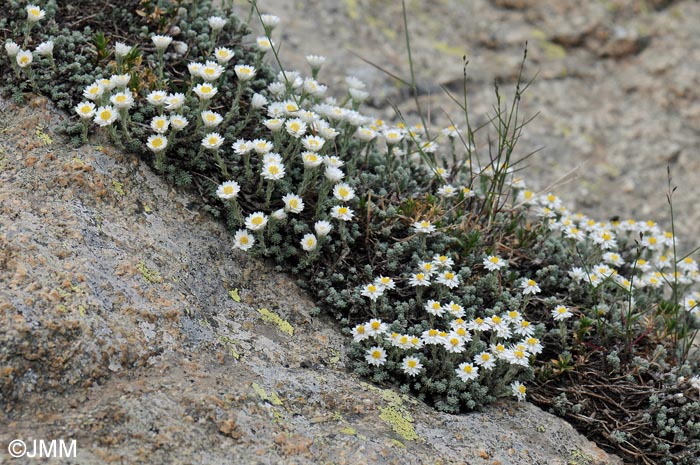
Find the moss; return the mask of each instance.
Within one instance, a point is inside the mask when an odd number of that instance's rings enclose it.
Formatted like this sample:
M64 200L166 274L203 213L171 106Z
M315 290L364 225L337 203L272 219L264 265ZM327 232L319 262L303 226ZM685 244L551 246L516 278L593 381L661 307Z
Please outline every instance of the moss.
M349 427L342 428L340 431L341 433L349 435L356 435L357 431L353 428L348 426Z
M289 336L293 336L294 332L293 326L288 322L275 313L265 308L262 308L258 310L263 320L263 321L275 324L284 333L288 334Z

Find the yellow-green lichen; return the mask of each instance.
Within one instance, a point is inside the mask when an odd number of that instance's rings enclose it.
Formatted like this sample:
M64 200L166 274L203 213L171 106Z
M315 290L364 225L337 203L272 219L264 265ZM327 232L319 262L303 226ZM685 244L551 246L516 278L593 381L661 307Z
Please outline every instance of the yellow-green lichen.
M379 393L387 405L379 408L380 413L379 418L389 425L398 434L406 441L414 441L420 439L413 425L414 419L407 409L403 406L404 402L412 401L408 396L399 394L389 389L382 389L363 382L361 384L368 390Z
M112 185L115 193L120 196L124 196L125 194L123 183L120 182L116 180L112 180Z
M395 439L392 439L388 442L390 442L390 444L396 447L404 449L406 448L405 444L400 441Z
M348 427L342 428L340 431L341 433L349 435L356 435L357 431L353 428L349 426Z
M570 455L567 461L567 465L590 465L594 463L594 459L586 455L579 450L575 449L569 453Z
M273 405L281 405L283 404L280 398L272 390L269 394L258 384L253 382L252 387L253 389L261 400L266 401Z
M144 261L140 261L136 266L137 269L140 273L146 282L152 284L161 283L163 280L158 271L147 267Z
M218 340L228 349L229 353L234 359L239 360L241 356L239 352L236 350L235 345L233 339L227 336L218 336Z
M294 330L293 326L290 323L283 319L278 315L265 308L258 309L263 321L271 323L277 325L280 330L290 336L293 336Z
M237 288L234 289L229 291L228 292L229 296L236 302L241 302L241 299Z
M413 419L406 409L396 406L391 405L379 408L380 412L379 418L392 427L393 430L403 438L408 441L414 441L420 438L418 437L413 425Z
M47 134L43 132L43 130L40 126L36 126L36 135L43 144L47 146L52 144L53 143L53 139Z

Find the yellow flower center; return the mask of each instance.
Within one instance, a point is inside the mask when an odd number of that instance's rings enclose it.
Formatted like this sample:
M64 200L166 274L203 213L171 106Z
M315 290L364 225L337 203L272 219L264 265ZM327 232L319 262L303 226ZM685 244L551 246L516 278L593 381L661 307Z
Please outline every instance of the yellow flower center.
M115 100L119 103L123 103L127 101L127 97L124 95L118 95Z
M246 245L250 242L249 241L248 237L244 236L240 238L240 243L244 245Z
M464 372L468 374L471 374L473 371L473 367L470 365L465 365L463 369Z
M107 110L103 110L100 114L100 118L104 120L108 120L110 119L112 115L111 111Z
M502 320L501 317L497 316L493 316L495 317L492 317L492 322L497 325L500 324L501 324Z
M490 354L486 353L482 353L484 354L481 354L481 360L484 361L488 361L490 358Z
M370 284L367 288L368 292L372 293L376 292L377 289L376 286Z
M526 387L523 385L519 385L518 388L519 393L524 394L526 393Z
M527 281L527 285L531 287L536 285L536 282L534 280L530 279Z
M415 368L417 365L417 361L413 359L409 359L407 362L407 366L410 368Z
M364 325L359 325L356 330L358 334L363 334L365 333L365 329Z
M342 207L338 209L339 214L344 215L348 213L348 208L346 207Z
M434 337L438 335L438 331L434 329L430 329L428 333L429 333L429 336Z
M339 194L341 197L345 197L349 195L349 191L346 188L342 187L339 190Z
M158 129L162 129L165 125L165 120L161 119L157 120L156 119L155 125Z
M254 225L261 225L263 221L263 218L259 216L255 216L251 221Z
M373 330L378 330L380 328L381 324L380 322L376 321L375 321L371 323L371 325Z
M156 138L152 140L152 146L157 148L163 145L163 140L159 138Z
M233 194L234 190L233 186L229 185L225 185L223 189L224 194Z
M382 355L381 351L377 350L376 350L372 352L372 357L376 359L380 359Z

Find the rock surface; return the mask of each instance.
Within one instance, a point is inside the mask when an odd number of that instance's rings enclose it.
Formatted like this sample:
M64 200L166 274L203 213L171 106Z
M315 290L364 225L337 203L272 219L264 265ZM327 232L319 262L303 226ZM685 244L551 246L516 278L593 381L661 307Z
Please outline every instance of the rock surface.
M455 93L462 92L463 54L468 58L468 90L473 125L484 123L495 101L492 82L499 79L502 91L511 95L526 40L529 44L525 77L538 76L523 98L523 115L539 115L523 132L520 155L541 148L522 174L533 188L560 193L567 205L603 221L615 216L655 220L670 229L670 217L667 202L667 165L679 189L674 196L677 232L685 239L683 250L693 249L700 234L700 211L694 205L700 195L698 146L700 139L700 36L697 25L700 20L700 3L693 0L611 0L607 1L549 0L406 0L415 66L421 104L437 125L448 125L447 112L459 126L464 119L439 85ZM371 0L315 0L311 1L259 0L260 9L283 17L274 35L280 42L283 64L289 69L308 70L303 55L310 53L325 55L330 59L319 77L338 89L347 73L367 81L377 113L390 119L396 116L387 99L400 108L409 120L419 121L412 112L413 100L397 82L358 57L361 57L407 80L409 74L400 1L382 2ZM485 138L478 147L487 148Z
M6 446L13 439L77 440L77 456L61 463L90 464L427 464L621 464L575 432L571 426L527 403L504 402L477 413L457 416L438 413L413 399L364 382L345 371L344 339L334 321L310 315L313 305L289 277L272 272L268 267L231 250L231 240L222 226L201 214L194 199L172 190L137 159L96 143L77 149L67 146L54 131L61 117L38 98L22 109L0 101L0 420L0 463L23 464L37 459L9 457Z

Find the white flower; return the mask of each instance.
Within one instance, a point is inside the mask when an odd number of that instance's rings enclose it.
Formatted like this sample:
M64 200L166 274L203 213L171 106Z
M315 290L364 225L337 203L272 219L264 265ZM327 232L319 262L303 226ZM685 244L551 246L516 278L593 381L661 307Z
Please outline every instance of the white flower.
M259 154L265 154L271 151L274 147L272 143L268 141L261 139L256 139L252 141L253 149Z
M395 283L393 279L389 277L381 276L380 276L375 279L374 283L385 290L393 290L395 287Z
M366 325L364 324L358 324L352 329L353 339L356 342L360 342L369 338L370 336L367 332Z
M475 363L485 370L489 370L495 367L496 361L494 356L488 352L485 351L475 356L474 363Z
M205 81L210 82L214 81L220 77L224 70L222 66L215 62L207 61L200 71L200 75Z
M44 10L35 5L27 5L26 7L27 15L27 19L30 23L34 23L40 21L45 17L46 13Z
M37 46L35 50L38 55L41 56L51 56L53 53L54 45L53 41L46 41L41 43Z
M304 208L304 204L303 200L300 196L293 194L289 193L282 197L282 199L285 205L285 210L294 213L300 213Z
M573 314L566 306L560 305L551 310L552 317L557 321L563 321L573 316Z
M350 87L349 92L353 100L358 102L362 102L366 100L369 96L370 94L367 92L359 89L351 88Z
M277 97L280 97L285 92L286 88L285 84L281 82L273 82L268 85L268 89L270 93Z
M509 264L504 260L497 256L492 255L487 257L483 259L483 264L486 269L490 271L497 271Z
M147 140L147 147L155 153L161 152L167 148L167 142L168 144L167 138L158 134L149 136Z
M202 146L207 149L214 150L218 150L224 142L224 139L219 133L213 132L205 135L201 142Z
M105 78L103 79L99 79L95 82L100 84L104 87L105 91L109 91L113 89L113 85L111 79L107 79Z
M324 161L325 165L329 167L340 168L344 165L344 163L337 155L334 155L330 156L326 156L324 157Z
M361 90L365 88L366 84L357 78L353 76L346 76L345 80L347 85L352 89L357 89Z
M194 62L190 62L188 65L188 70L190 74L191 77L201 77L201 72L203 68L204 64Z
M223 29L227 22L227 20L221 17L217 16L212 16L208 18L208 23L210 27L213 31L219 31Z
M319 166L323 163L323 158L317 154L313 152L308 152L308 151L301 154L305 169L306 168L315 168Z
M444 255L437 255L437 254L433 257L432 262L433 264L442 268L451 268L454 263L453 259L448 256Z
M520 285L523 289L523 294L526 295L530 294L534 295L542 291L535 281L531 279L523 278L521 281Z
M288 134L295 138L299 138L305 134L307 130L307 125L301 119L297 118L292 118L285 123L285 127Z
M454 317L457 318L461 318L464 316L465 312L464 308L460 305L452 301L451 301L443 307L446 310Z
M231 145L235 153L239 155L243 155L248 153L254 149L253 144L243 139L239 139Z
M361 295L369 298L370 300L375 301L381 296L383 295L383 288L372 283L366 285L362 287Z
M344 221L351 221L355 213L350 208L341 205L342 206L336 206L332 207L331 212L331 217Z
M123 91L125 92L120 92L115 94L110 97L110 102L118 109L130 109L134 105L134 101L132 93L128 90Z
M148 94L146 98L149 103L154 106L158 107L162 106L166 103L168 96L167 92L160 90L156 90L158 91L153 91Z
M264 36L256 38L256 43L258 50L263 51L263 52L271 50L273 47L273 42L272 42L265 36Z
M424 220L423 221L415 222L413 225L414 230L416 233L427 234L435 231L435 227L430 221Z
M167 132L170 124L170 120L166 117L161 115L159 116L155 116L151 121L150 126L153 131L159 134L163 134Z
M308 252L315 250L317 246L317 239L315 235L310 233L305 235L304 235L300 242L303 249L304 250Z
M329 181L333 182L337 182L343 179L345 175L341 169L331 166L327 166L324 175Z
M348 184L344 183L339 183L334 186L333 190L333 194L335 198L341 201L349 201L355 198L355 193L354 189L349 186Z
M378 319L372 319L366 324L366 329L369 336L372 337L380 336L388 331L388 325L385 323Z
M227 200L236 198L240 192L240 185L234 180L224 182L218 186L216 193L219 198Z
M278 164L282 164L283 160L282 156L278 153L274 152L269 152L264 154L262 160L262 164L274 163Z
M441 303L437 301L433 300L428 300L424 307L427 312L431 315L441 317L444 313L444 309Z
M280 23L280 17L274 15L268 14L264 14L260 15L260 16L262 24L266 27L266 28L273 29Z
M305 137L301 140L303 147L310 151L319 152L323 147L325 143L325 139L319 136L310 135Z
M17 53L16 57L16 61L20 68L24 68L30 65L33 61L33 56L31 51L21 51Z
M219 64L225 64L229 62L235 55L234 51L228 48L223 47L219 47L214 50L214 55Z
M320 220L314 224L314 229L317 235L321 237L325 237L326 236L330 233L332 229L332 226L328 221Z
M355 133L356 137L362 141L367 142L371 141L375 138L377 134L375 130L367 127L362 126L358 127Z
M421 372L423 368L422 364L418 358L413 356L408 356L403 359L401 366L402 369L407 375L412 377L417 375Z
M263 108L267 105L268 101L267 98L262 95L258 93L255 93L252 98L251 101L251 107L255 109L259 109Z
M223 117L218 113L208 110L201 113L201 117L204 124L206 128L212 128L217 126L223 121Z
M314 70L320 69L323 65L327 59L323 56L315 55L306 55L306 60L310 67Z
M184 105L185 99L184 94L180 93L175 93L167 96L166 100L165 109L168 111L172 111L179 110Z
M462 362L455 371L458 377L464 382L468 382L468 381L476 379L478 376L479 367L475 367L472 363Z
M240 81L245 82L250 80L254 78L256 73L256 69L254 67L246 65L237 65L234 67L234 71Z
M132 49L132 46L129 46L121 42L116 42L115 45L115 55L118 57L124 57L130 53Z
M245 225L249 230L255 231L263 229L266 225L268 221L268 216L261 212L255 212L248 216L245 220Z
M270 181L282 179L285 175L285 168L283 164L271 162L272 163L265 164L262 168L262 172L261 174L263 178Z
M181 130L185 128L189 123L189 122L185 116L175 114L170 117L170 123L173 128L173 130Z
M20 46L13 41L8 39L5 43L5 49L7 53L10 58L15 58L21 49Z
M383 135L387 144L391 145L399 143L403 139L404 135L403 131L396 129L389 129L383 133Z
M234 240L234 247L243 251L249 250L255 244L255 239L248 231L244 229L240 229L235 233Z
M409 285L414 287L421 286L430 286L430 276L424 273L420 272L412 275L409 281Z
M283 125L285 121L284 119L276 118L271 118L273 119L268 119L263 122L264 125L272 132L276 132L280 130Z
M173 39L172 37L165 35L152 35L151 38L154 44L158 50L164 50L169 46Z
M384 365L387 359L386 351L382 347L376 346L369 349L366 354L365 358L368 364L376 366Z
M119 115L117 111L111 106L100 106L95 113L94 122L102 127L108 126L118 119Z
M525 386L521 383L517 381L514 381L510 386L512 391L512 395L517 398L518 401L524 401L525 399L527 390Z
M442 186L437 190L437 194L440 196L444 198L449 198L453 197L458 194L457 193L457 189L453 186L449 184L447 184Z
M89 119L93 117L95 113L96 109L95 104L91 102L82 102L77 105L74 109L81 119Z
M529 367L529 354L524 347L517 347L517 346L507 350L503 354L503 358L511 364L525 367Z
M112 75L110 78L110 86L113 88L125 88L129 83L131 79L131 75L127 73L128 74L116 75Z
M193 90L198 96L202 100L208 100L215 96L218 91L218 89L212 85L208 83L199 83Z

